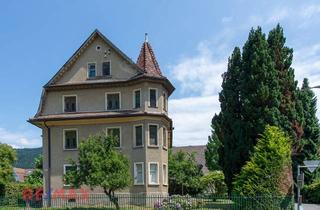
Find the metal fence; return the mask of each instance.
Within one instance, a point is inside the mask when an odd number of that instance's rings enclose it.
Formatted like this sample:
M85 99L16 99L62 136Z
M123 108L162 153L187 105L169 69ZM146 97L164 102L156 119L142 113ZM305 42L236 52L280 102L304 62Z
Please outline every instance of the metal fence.
M24 200L23 198L0 198L0 210L37 209L72 209L76 210L87 209L95 210L106 209L116 209L114 202L118 202L120 209L136 210L143 209L157 209L161 210L178 209L199 209L207 210L205 209L226 210L289 210L293 209L293 197L273 197L259 196L255 197L223 196L219 196L203 195L194 197L188 196L182 196L176 195L172 196L128 195L117 195L113 203L105 194L92 194L82 195L76 194L74 195L67 195L53 196L51 200L51 208L47 198L38 199L34 197L28 200Z

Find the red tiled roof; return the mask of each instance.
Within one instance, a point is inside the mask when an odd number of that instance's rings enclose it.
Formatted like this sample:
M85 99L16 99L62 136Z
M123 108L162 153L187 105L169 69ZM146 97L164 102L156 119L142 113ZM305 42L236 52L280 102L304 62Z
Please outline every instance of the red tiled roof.
M153 51L151 46L148 41L145 41L142 46L141 49L139 56L137 60L137 65L147 73L153 76L162 76L162 74L159 66Z

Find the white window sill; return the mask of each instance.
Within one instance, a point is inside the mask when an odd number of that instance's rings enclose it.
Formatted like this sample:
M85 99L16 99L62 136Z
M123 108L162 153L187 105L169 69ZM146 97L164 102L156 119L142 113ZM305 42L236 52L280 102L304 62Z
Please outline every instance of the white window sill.
M152 148L157 149L159 148L159 145L148 145L148 148Z
M157 183L150 183L147 185L152 186L159 186L161 184Z
M64 147L64 151L77 151L78 149L79 148L71 149L65 149Z
M144 186L144 183L134 183L134 186Z

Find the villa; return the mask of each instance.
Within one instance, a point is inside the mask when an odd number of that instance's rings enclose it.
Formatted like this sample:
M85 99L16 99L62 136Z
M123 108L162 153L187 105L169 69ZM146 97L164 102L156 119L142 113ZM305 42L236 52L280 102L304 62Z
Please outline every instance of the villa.
M69 158L77 160L79 143L91 135L103 132L118 137L117 148L130 159L133 185L122 193L160 194L165 196L168 192L168 150L172 145L172 121L168 115L168 98L175 89L171 82L162 74L151 46L146 36L136 63L127 56L99 31L95 30L89 37L43 88L40 104L37 112L33 118L29 119L30 123L42 129L43 146L44 192L53 192L57 190L70 188L63 180L63 175L70 169ZM91 192L103 192L98 187Z

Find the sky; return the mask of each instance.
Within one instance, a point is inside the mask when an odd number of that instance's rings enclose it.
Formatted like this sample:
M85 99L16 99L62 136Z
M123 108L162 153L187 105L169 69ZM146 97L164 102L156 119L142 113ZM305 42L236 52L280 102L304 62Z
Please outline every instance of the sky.
M206 144L211 131L210 122L215 113L219 113L218 93L221 89L221 76L227 66L227 60L235 46L242 47L247 38L250 29L261 26L266 35L278 22L283 26L288 46L294 49L294 62L295 74L300 86L304 77L309 78L311 85L320 85L320 1L296 0L285 1L277 0L258 1L236 0L231 1L195 0L139 0L133 1L116 0L112 1L96 0L64 0L56 1L30 0L26 1L2 0L0 4L0 108L0 142L9 144L17 148L41 147L41 130L25 121L35 114L39 104L42 87L60 68L89 35L97 28L132 59L136 60L146 31L149 35L149 40L154 50L162 71L172 82L176 88L169 101L169 112L174 124L174 146ZM316 95L320 98L320 89L314 89Z

